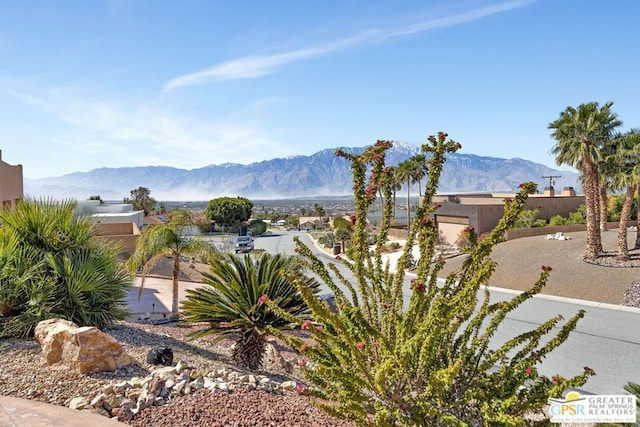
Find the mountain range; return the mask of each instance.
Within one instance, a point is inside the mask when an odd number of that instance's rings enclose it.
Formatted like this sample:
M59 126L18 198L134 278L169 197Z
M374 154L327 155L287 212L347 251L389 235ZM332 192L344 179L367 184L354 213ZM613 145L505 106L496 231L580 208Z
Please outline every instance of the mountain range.
M349 161L335 155L335 149L325 149L312 155L271 159L246 165L225 163L190 170L161 166L109 168L100 168L85 172L77 172L57 177L24 180L24 194L31 197L74 198L82 201L93 195L100 195L103 200L119 200L130 196L130 191L139 187L146 187L157 200L193 201L206 200L222 196L240 196L257 199L278 199L315 196L343 196L352 194L352 181ZM516 192L519 184L525 181L537 182L540 191L549 185L549 179L542 176L562 176L555 179L554 187L559 190L570 185L579 191L580 186L577 174L569 171L559 171L537 163L517 158L507 159L481 156L470 154L453 153L448 155L438 189L440 193ZM395 165L421 152L418 147L405 143L395 143L387 152L386 161L388 165ZM366 147L350 147L342 150L355 154L361 153Z

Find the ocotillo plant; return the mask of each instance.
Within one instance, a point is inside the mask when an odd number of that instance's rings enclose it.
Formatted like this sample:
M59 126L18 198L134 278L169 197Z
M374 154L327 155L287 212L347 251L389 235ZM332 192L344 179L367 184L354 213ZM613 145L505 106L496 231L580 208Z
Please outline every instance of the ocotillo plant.
M460 149L460 144L447 139L447 134L439 133L422 146L428 166L428 178L424 196L411 223L406 243L395 272L383 261L381 248L386 241L391 217L391 169L385 165L385 152L393 143L381 140L358 156L337 150L337 155L350 160L353 175L355 208L352 258L340 260L353 272L353 283L345 278L333 263L325 264L297 239L297 249L308 265L334 293L337 310L333 311L298 279L297 286L312 311L314 322L291 319L312 334L312 340L306 343L295 337L286 337L288 343L301 352L301 367L310 384L304 391L314 396L321 407L333 415L352 420L356 425L451 426L521 425L535 424L526 415L540 411L550 397L560 397L564 390L584 384L593 371L587 367L578 376L568 379L557 376L550 378L537 374L537 366L546 355L564 342L585 312L581 311L564 323L561 315L545 321L535 329L515 336L501 344L492 346L492 337L507 314L541 291L552 269L543 265L538 279L529 290L507 301L491 302L487 284L497 264L490 258L492 248L504 239L504 234L515 222L535 184L526 182L514 198L505 201L503 218L488 236L480 240L471 226L467 230L466 259L459 270L448 275L442 284L437 279L446 261L435 259L438 230L432 218L439 206L433 202L446 154ZM375 249L371 251L366 242L366 215L377 194L382 194L383 214ZM405 268L409 263L414 242L421 248L415 278L405 287ZM278 311L276 301L265 301L273 309Z

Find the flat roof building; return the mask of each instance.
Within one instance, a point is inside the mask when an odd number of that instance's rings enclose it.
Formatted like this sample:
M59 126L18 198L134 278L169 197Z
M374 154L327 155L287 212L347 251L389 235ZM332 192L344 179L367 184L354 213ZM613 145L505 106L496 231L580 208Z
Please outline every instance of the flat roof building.
M23 174L22 165L10 165L2 160L2 152L0 149L0 209L13 209L17 203L23 196Z

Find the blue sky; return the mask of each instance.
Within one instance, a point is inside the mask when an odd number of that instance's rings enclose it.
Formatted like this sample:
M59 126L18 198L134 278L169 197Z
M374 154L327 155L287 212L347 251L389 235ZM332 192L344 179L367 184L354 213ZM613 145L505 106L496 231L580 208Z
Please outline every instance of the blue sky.
M210 164L247 163L279 157L311 154L326 148L369 145L382 138L421 145L429 134L442 130L461 143L463 153L509 158L518 157L553 166L554 160L548 153L554 142L547 127L567 105L612 101L625 129L640 126L639 74L640 0L514 0L282 1L8 0L0 3L0 144L4 162L23 165L24 177L39 178L104 167L163 165L192 169Z

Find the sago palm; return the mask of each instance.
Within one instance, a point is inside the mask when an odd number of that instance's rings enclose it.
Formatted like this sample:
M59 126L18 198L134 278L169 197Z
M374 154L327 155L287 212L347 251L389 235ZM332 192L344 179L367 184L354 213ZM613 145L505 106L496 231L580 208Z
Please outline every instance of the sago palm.
M193 216L188 210L177 210L171 213L169 223L153 226L144 231L136 243L135 251L127 261L128 268L133 271L143 266L139 291L139 299L142 294L146 277L160 261L171 256L173 261L172 276L172 301L171 314L175 319L178 315L178 300L180 265L180 258L184 255L200 257L207 259L218 254L212 245L205 241L185 235L186 229L194 225Z
M265 299L271 300L287 313L297 317L305 317L309 315L309 309L292 281L292 273L302 278L308 288L314 293L318 292L319 284L315 279L304 276L301 270L302 266L298 257L289 257L279 254L273 255L265 253L255 259L246 254L242 259L230 253L212 263L210 273L204 273L204 286L194 290L187 290L187 299L181 306L186 321L193 322L209 322L208 328L192 333L191 338L198 338L214 333L220 333L218 339L229 337L237 338L232 357L237 364L255 370L261 366L269 327L284 329L292 326L291 322L276 314L264 304Z

